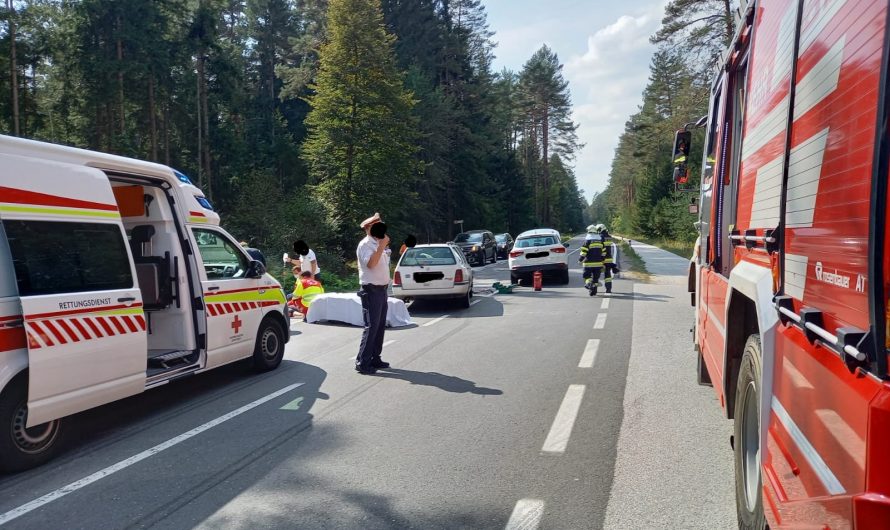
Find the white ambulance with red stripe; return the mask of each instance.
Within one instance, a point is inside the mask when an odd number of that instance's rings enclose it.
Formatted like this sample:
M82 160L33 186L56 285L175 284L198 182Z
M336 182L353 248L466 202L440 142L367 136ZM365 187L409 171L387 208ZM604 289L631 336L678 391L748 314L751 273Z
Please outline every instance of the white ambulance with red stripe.
M249 357L258 370L272 370L280 364L290 333L284 293L280 284L219 225L219 218L201 192L186 176L162 165L112 155L27 140L0 136L0 470L15 471L45 463L59 448L66 416L126 397L180 378Z

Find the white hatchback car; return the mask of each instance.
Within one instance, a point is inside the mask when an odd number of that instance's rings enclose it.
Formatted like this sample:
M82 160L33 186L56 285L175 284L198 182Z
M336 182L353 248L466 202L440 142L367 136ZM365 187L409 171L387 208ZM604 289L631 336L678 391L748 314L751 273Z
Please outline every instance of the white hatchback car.
M556 277L563 284L569 284L568 243L563 244L559 232L553 229L535 229L519 234L515 240L513 248L509 255L508 265L512 283L517 283L520 278L528 278L536 271L540 271L545 275Z
M470 308L473 286L473 271L460 248L451 243L441 244L420 245L407 249L400 259L396 267L392 284L393 297L401 299L458 299L463 308Z

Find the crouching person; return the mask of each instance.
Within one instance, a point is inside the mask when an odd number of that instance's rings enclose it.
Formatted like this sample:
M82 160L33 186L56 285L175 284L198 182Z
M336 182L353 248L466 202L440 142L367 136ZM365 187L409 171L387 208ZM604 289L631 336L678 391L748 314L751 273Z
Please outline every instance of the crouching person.
M301 272L295 284L295 288L289 305L295 310L303 314L303 320L305 323L309 308L314 298L318 295L324 293L324 289L321 283L314 279L311 270L306 270Z

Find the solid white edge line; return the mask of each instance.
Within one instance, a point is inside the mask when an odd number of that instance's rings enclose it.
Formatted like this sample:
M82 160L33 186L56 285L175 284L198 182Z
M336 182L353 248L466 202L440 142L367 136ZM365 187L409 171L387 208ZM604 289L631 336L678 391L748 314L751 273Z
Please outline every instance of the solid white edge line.
M600 339L590 339L588 341L578 366L580 368L592 368L595 360L600 343Z
M605 324L606 322L607 314L605 313L599 313L594 324L594 329L604 329Z
M610 304L610 300L609 298L605 298L602 300L601 309L603 309L604 310L609 309Z
M561 454L565 452L576 419L582 402L586 387L585 385L571 384L568 388L542 448L542 453Z
M259 399L175 437L101 470L0 515L0 525L5 524L34 510L76 491L163 451L206 431L303 385L303 383L295 383Z
M449 315L444 315L421 325L421 327L426 327L431 326L447 318L448 318Z
M505 530L533 530L537 529L543 516L545 503L541 500L535 499L520 499L516 504L506 525Z

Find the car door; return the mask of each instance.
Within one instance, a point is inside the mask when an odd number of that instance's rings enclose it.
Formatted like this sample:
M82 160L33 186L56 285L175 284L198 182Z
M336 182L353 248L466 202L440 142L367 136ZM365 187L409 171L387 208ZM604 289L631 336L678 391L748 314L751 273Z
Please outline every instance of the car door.
M6 236L2 244L7 244L21 306L28 360L28 427L33 426L144 391L147 365L147 335L141 297L126 236L107 177L99 170L0 154L0 216Z
M254 348L255 336L262 317L263 307L263 297L266 287L260 278L247 278L250 260L243 248L218 227L191 227L192 232L201 262L199 269L206 308L207 328L207 367L212 368L250 355Z

